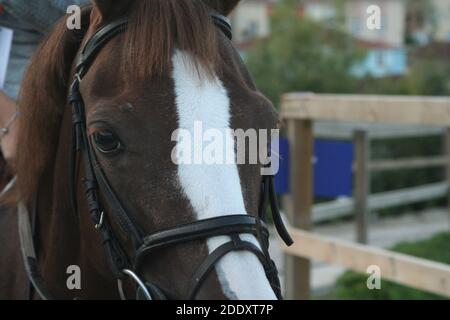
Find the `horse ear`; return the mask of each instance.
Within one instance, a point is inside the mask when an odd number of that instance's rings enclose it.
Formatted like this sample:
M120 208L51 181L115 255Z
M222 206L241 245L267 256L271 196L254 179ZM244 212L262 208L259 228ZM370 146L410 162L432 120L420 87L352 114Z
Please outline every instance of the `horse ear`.
M98 13L101 17L102 21L113 19L124 14L129 5L133 0L92 0L93 8L94 6L94 11Z
M216 10L218 12L223 15L228 16L235 7L239 4L240 0L207 0L212 8Z

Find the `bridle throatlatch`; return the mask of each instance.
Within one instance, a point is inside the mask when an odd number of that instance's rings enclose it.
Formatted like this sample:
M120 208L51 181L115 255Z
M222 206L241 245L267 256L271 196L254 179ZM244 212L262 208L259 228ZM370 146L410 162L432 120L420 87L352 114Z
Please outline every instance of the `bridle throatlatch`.
M268 279L277 297L282 298L277 269L268 252L269 234L266 224L266 212L270 205L275 228L285 243L289 246L293 243L284 225L278 208L272 175L263 176L261 201L258 217L247 215L227 215L176 226L146 236L125 209L113 189L96 158L86 127L85 105L80 92L80 84L99 52L108 41L126 29L128 20L124 18L104 26L88 40L78 56L75 79L70 89L69 102L72 108L72 125L73 131L71 164L71 189L72 205L77 213L76 173L79 166L78 159L82 160L84 171L83 185L89 212L96 229L100 235L112 273L118 280L119 294L122 299L126 299L122 282L128 278L132 279L138 287L136 298L160 300L168 298L167 294L154 284L143 281L139 276L144 258L153 252L176 244L222 236L229 236L231 240L218 247L199 265L190 282L188 299L194 299L206 278L221 258L233 251L248 251L254 253L263 265ZM127 236L135 253L133 257L128 257L111 227L110 219L114 220L122 233ZM213 13L211 17L216 25L231 39L231 27L227 18ZM241 239L239 234L252 234L258 239L260 247L250 242ZM101 192L108 205L109 211L102 204L99 196ZM31 281L39 294L42 284ZM35 278L29 272L30 280ZM50 295L45 292L46 299ZM38 274L35 269L33 275ZM24 254L26 261L28 256Z

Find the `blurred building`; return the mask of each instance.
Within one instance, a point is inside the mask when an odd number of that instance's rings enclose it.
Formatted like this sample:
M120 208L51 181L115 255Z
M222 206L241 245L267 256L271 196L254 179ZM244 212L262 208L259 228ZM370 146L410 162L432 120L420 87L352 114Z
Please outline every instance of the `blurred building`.
M349 0L342 2L330 0L299 0L299 16L306 16L317 21L326 21L336 20L337 16L342 15L344 28L355 37L361 47L367 49L367 55L363 62L352 69L352 73L360 77L368 75L376 77L394 77L403 75L407 72L408 62L408 54L405 41L407 30L407 10L412 0ZM270 16L274 5L282 0L243 0L232 16L232 20L235 31L235 42L242 51L252 46L253 40L266 37L270 34ZM450 42L450 0L430 0L434 14L432 23L434 27L434 33L433 38L437 41ZM377 5L381 11L381 23L379 29L371 29L367 27L368 14L366 9L372 5ZM430 43L429 37L421 36L424 32L419 29L413 31L418 38L424 38L423 44Z
M346 20L347 30L358 39L384 46L397 47L401 47L404 45L405 23L406 12L405 9L405 4L403 0L379 0L375 1L359 0L354 0L350 1L347 1L345 14ZM369 29L367 26L368 15L366 11L371 5L377 5L381 11L381 23L379 29Z
M315 20L324 21L332 19L342 10L343 20L347 31L354 36L360 46L367 50L367 54L364 60L353 68L351 72L356 76L361 77L369 75L373 77L390 77L401 76L407 72L407 53L404 47L405 21L406 13L404 0L379 0L375 1L361 0L349 0L345 2L342 8L336 7L336 2L324 0L307 0L301 2L305 15ZM376 5L380 10L380 24L379 28L369 28L367 24L369 16L367 9L372 5Z
M270 13L272 5L276 3L276 0L246 0L241 2L237 10L233 12L231 19L234 31L234 41L241 46L245 46L253 40L255 39L267 37L270 32Z
M363 61L352 68L351 72L354 76L359 77L369 76L378 78L385 77L396 77L404 75L407 71L408 67L408 55L405 47L398 47L375 43L360 42L358 43L368 51Z
M373 77L392 77L401 76L407 72L407 52L405 48L405 34L406 12L405 1L401 0L379 0L375 1L359 0L352 0L346 2L345 11L346 28L358 41L361 46L367 50L367 54L364 60L358 65L353 68L352 72L355 76L362 77L369 75ZM366 9L373 5L377 5L381 11L380 28L368 28L367 23L369 16Z
M434 15L436 28L434 37L436 41L441 42L450 42L450 0L433 0L434 10Z
M350 0L346 2L344 14L348 31L356 37L363 40L378 43L382 43L394 46L399 46L403 44L405 27L405 11L404 0L378 0L374 1L360 0ZM268 36L270 32L270 16L273 6L281 0L243 0L232 16L232 21L236 36L235 41L239 44L243 42L247 42L255 38L259 38ZM315 20L322 21L333 19L337 14L336 2L331 0L299 0L299 13ZM366 8L374 4L378 5L381 9L382 13L382 28L379 30L369 30L366 25Z
M334 18L337 14L337 10L335 6L332 2L328 1L320 1L309 0L305 1L301 1L300 4L302 14L307 16L317 21L326 21Z

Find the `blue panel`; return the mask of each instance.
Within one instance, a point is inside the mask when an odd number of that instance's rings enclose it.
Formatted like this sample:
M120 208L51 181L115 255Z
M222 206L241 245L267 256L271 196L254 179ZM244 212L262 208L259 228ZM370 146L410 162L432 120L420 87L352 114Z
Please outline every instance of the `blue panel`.
M289 145L288 140L284 138L280 138L279 142L279 146L280 150L278 152L280 156L280 165L279 170L275 177L274 183L277 194L285 194L289 193Z
M347 142L327 140L315 140L314 178L314 196L323 197L352 196L352 173L353 151L353 145L351 142Z
M352 196L352 173L353 151L353 144L349 142L319 139L315 141L314 174L314 195L318 197L327 197ZM285 194L289 193L290 174L289 171L289 144L286 138L280 138L280 167L278 173L275 177L275 187L278 194Z

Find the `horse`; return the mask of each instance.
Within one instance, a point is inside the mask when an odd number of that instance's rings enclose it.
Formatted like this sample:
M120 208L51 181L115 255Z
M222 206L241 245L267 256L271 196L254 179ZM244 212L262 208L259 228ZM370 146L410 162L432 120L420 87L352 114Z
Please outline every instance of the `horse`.
M276 207L272 175L261 175L262 163L190 164L173 162L173 153L181 148L181 141L172 138L177 130L193 131L196 122L223 132L233 129L273 130L279 126L279 117L272 103L258 91L239 54L230 40L232 34L227 17L240 0L96 0L81 9L81 25L79 29L68 29L65 17L60 20L36 51L25 76L19 102L21 112L15 197L20 209L0 215L0 299L7 299L233 299L273 299L282 298L276 267L269 256L265 212L270 203L274 224L285 241L290 242ZM235 144L231 144L226 150L236 156Z

